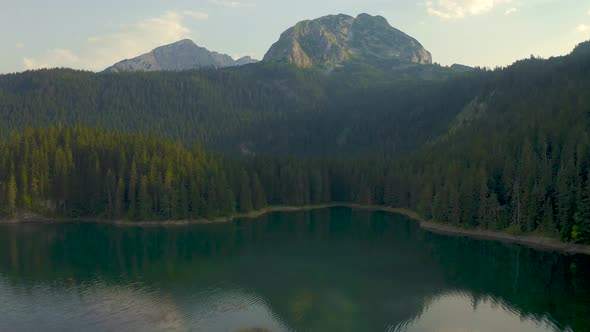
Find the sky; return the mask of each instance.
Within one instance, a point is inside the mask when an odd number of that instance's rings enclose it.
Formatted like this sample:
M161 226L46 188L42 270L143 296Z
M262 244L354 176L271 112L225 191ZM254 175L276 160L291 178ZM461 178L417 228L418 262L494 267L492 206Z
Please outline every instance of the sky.
M272 44L277 41L281 33L299 21L327 15L344 13L353 16L363 13L384 16L390 24L419 40L433 55L433 60L443 65L460 64L491 67L508 65L519 59L535 56L547 57L568 54L578 43L590 39L590 0L289 0L51 0L0 0L0 73L18 72L30 69L61 67L99 71L121 60L134 57L150 51L156 47L187 38L208 49L238 57L248 55L261 59Z

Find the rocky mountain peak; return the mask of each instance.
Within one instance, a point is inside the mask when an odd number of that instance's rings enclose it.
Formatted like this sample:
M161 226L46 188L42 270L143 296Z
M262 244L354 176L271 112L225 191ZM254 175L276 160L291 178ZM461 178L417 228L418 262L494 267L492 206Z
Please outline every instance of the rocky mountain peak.
M191 39L184 39L177 42L167 45L159 47L150 52L132 59L124 60L106 69L105 72L138 71L179 71L203 68L220 68L238 66L245 64L258 62L250 57L245 57L236 61L231 56L211 51L197 45Z
M384 17L361 14L355 18L344 14L326 16L313 20L302 21L283 33L280 38L265 55L264 60L277 62L292 63L300 67L309 67L315 65L340 65L352 60L364 62L370 62L382 60L396 60L403 63L432 64L432 58L429 52L415 39L392 27Z

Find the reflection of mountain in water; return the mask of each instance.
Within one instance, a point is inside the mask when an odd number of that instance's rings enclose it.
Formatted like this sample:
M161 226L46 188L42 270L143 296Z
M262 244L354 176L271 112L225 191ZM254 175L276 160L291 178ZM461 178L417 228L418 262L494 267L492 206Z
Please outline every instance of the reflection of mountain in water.
M53 225L6 227L0 229L0 274L6 277L8 287L32 287L60 280L73 280L64 289L100 278L114 285L139 284L174 303L175 311L191 325L235 329L228 322L243 322L243 326L301 330L393 330L418 319L449 292L460 291L462 298L470 297L474 307L480 304L499 306L520 316L546 324L551 316L559 329L570 325L576 330L589 325L590 309L585 301L590 295L588 260L580 257L568 257L516 247L459 238L449 238L423 232L414 224L391 214L331 209L311 212L276 214L253 221L241 221L231 224L187 227L142 229L92 225Z

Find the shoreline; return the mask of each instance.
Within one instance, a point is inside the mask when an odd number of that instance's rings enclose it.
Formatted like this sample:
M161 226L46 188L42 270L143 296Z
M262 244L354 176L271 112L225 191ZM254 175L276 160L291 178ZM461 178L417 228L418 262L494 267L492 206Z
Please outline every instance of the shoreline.
M510 244L515 244L525 246L533 249L555 251L565 254L575 254L590 255L590 245L582 245L563 242L557 239L534 235L515 235L504 232L479 229L469 229L425 220L414 211L402 208L395 208L379 206L366 206L355 204L349 204L345 206L353 208L388 212L402 215L419 223L419 226L424 230L436 234L457 237L465 237L474 239L492 241Z
M268 207L260 210L209 219L146 221L102 220L89 218L79 219L48 218L36 214L24 213L21 218L4 220L0 219L0 225L18 225L40 223L83 223L106 224L125 227L160 227L181 226L226 223L239 219L254 219L270 213L279 212L288 212L307 211L338 207L345 207L359 210L380 211L402 215L418 223L421 229L429 232L447 236L464 237L526 246L534 249L556 251L565 254L577 254L590 255L590 246L567 243L551 238L532 235L515 235L499 231L468 229L425 220L416 212L408 209L350 203L331 203L327 204L300 206L278 206Z
M345 207L345 204L331 203L329 204L324 204L301 206L271 206L258 210L245 213L237 213L232 215L210 218L174 220L161 220L143 221L121 220L102 219L92 218L83 218L79 219L75 218L46 217L36 213L26 212L14 218L8 219L0 219L0 225L22 225L39 223L48 224L86 223L93 224L105 224L126 227L149 227L172 226L203 225L209 224L226 223L238 219L254 219L270 213L279 212L288 212L307 211L327 208L340 207Z

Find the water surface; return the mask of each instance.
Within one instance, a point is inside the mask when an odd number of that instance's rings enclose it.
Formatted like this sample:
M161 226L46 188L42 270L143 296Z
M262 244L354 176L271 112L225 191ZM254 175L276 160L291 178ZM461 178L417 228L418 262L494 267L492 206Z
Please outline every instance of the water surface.
M335 208L306 212L275 213L253 220L241 220L226 224L144 228L89 224L0 225L0 330L89 331L120 330L139 331L509 331L590 331L590 259L585 256L568 256L486 241L441 236L423 231L414 223L400 216L386 213Z

